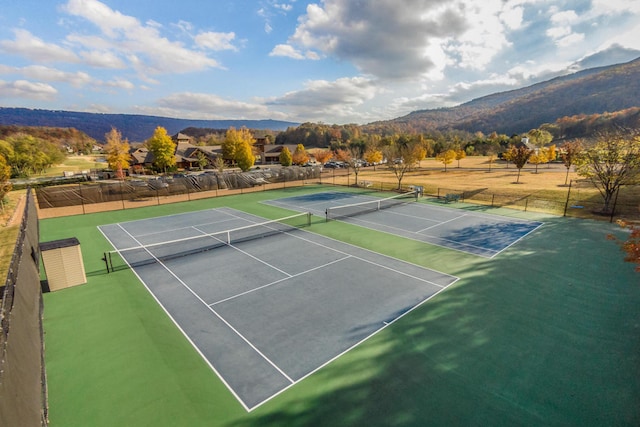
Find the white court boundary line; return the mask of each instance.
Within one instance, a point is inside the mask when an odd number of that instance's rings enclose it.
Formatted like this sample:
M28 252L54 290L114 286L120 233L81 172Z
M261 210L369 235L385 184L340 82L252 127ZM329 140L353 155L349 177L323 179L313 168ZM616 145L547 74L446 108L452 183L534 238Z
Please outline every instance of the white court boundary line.
M192 289L169 268L160 260L154 256L151 252L147 251L156 261L160 265L166 270L182 285L200 301L204 305L220 319L234 332L279 372L287 379L291 382L293 380L268 358L261 352L246 338L241 334L220 315L214 310ZM121 229L137 242L140 243L136 238L125 230ZM229 245L227 246L233 247L233 245Z
M274 398L348 352L414 310L458 281L459 278L439 271L382 254L325 236L320 235L305 230L304 232L367 252L426 270L435 272L454 279L445 286L403 272L387 266L382 266L374 262L299 236L286 232L282 233L327 249L346 256L297 274L291 275L273 283L259 287L264 288L339 262L352 258L381 267L397 274L403 275L439 288L438 290L389 322L383 321L381 327L343 351L314 369L297 380L291 378L238 331L225 319L211 307L211 306L259 290L255 289L236 295L209 305L191 288L162 262L153 255L149 253L166 271L202 303L232 331L236 334L289 382L289 384L264 400L249 408L245 403L179 324L144 281L137 273L134 268L130 268L138 279L191 345L248 413ZM226 208L214 209L235 217L251 223L252 219L246 218L233 214L234 209ZM233 245L227 245L235 250L251 257L269 266L270 264L246 253ZM119 224L108 224L116 225L138 244L139 241ZM241 211L236 211L257 219L261 218ZM116 247L110 239L99 229L112 246ZM273 266L276 270L281 271Z
M501 252L484 247L460 242L432 235L415 232L400 228L378 222L365 220L358 216L353 217L348 217L341 221L350 224L367 228L367 229L392 235L396 237L406 238L415 241L428 244L450 250L458 251L462 253L491 259ZM487 256L462 249L443 245L433 242L423 240L416 237L411 237L410 235L422 236L428 238L436 239L442 241L447 242L464 247L473 248L494 254L490 256ZM396 234L392 232L379 229L356 223L368 224L372 224L390 229L398 230L411 235ZM459 216L451 220L439 223L435 227L460 218ZM390 212L391 214L395 214L394 212ZM420 217L414 217L420 219Z
M191 288L160 260L154 256L151 252L147 251L156 261L164 269L210 311L217 317L233 332L240 338L253 350L269 364L291 384L296 383L287 374L265 355L225 319L210 306ZM235 391L204 355L194 342L189 337L173 317L138 274L136 273L134 268L130 268L135 274L148 291L182 333L230 391L247 411L254 409L248 407ZM125 233L136 242L140 244L138 240L119 224L115 224ZM105 238L115 247L109 238L105 234ZM229 246L237 250L233 245L227 245ZM129 263L123 258L125 262Z
M416 232L373 221L362 220L358 215L333 219L357 226L364 227L368 229L419 242L424 243L470 255L492 259L544 225L543 222L524 219L518 219L496 214L463 211L463 214L445 221L438 221L420 216L406 214L389 209L384 209L392 214L438 223ZM421 233L427 230L455 220L462 217L473 217L494 220L498 219L503 222L515 224L531 224L536 223L540 224L523 235L514 240L506 246L498 250L452 240L437 236ZM417 206L421 209L452 213L460 210L452 208L416 202L406 204L412 206ZM286 209L293 210L302 209L302 211L310 208L291 204L282 201L293 197L281 199L273 199L262 202L266 204L273 204ZM465 248L473 248L488 253L487 255L441 244L410 236L411 234L450 243ZM365 225L370 224L401 232L397 234L392 232ZM377 201L378 198L361 194L354 196ZM327 191L323 193L335 194L352 194L347 192ZM320 192L310 194L324 194ZM405 236L402 232L410 234Z
M427 283L434 286L442 288L443 286L438 284L403 272L389 267L379 265L374 262L339 250L308 239L306 239L293 233L286 232L282 234L288 235L324 248L333 251L351 258L357 259L364 262L378 266L398 274L420 281ZM429 270L429 268L422 267L414 264L414 266ZM377 254L386 257L388 256L381 254ZM445 273L440 273L453 277ZM334 241L339 242L338 239ZM354 247L358 246L352 245ZM370 251L372 253L376 252ZM399 260L403 262L405 261Z
M326 207L327 200L323 200L303 206L285 202L281 202L282 199L270 199L259 202L267 205L274 206L289 210L300 210L301 212L312 211L320 215L324 215ZM356 193L343 192L337 191L323 191L325 192L311 193L300 196L293 196L284 199L292 199L319 194L334 194L347 195L349 196L342 199L364 199L363 202L357 202L354 204L370 202L379 199ZM317 208L318 205L321 208Z
M465 247L476 248L486 252L493 253L491 256L487 256L440 244L426 241L418 238L393 233L364 225L360 225L368 229L384 233L390 234L394 236L429 244L443 248L460 252L470 255L479 256L485 258L492 259L511 247L545 224L537 221L513 221L514 224L523 223L538 223L538 225L499 250L495 250L484 247L456 241L432 235L409 231L377 222L364 220L357 217L347 217L348 221L343 222L359 226L353 222L368 223L403 231L409 233L422 236L447 242ZM440 223L440 225L468 215L462 215L451 220ZM395 214L393 211L389 213ZM498 218L502 218L500 215Z

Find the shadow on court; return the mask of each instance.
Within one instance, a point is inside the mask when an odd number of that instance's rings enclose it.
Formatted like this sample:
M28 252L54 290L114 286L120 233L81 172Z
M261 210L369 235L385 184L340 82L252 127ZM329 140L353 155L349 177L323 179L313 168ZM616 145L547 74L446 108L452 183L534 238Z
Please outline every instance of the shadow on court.
M227 424L235 426L271 426L360 425L364 426L539 425L575 426L636 425L640 423L637 403L640 398L640 369L635 356L640 348L635 319L640 293L632 267L623 263L616 247L604 239L607 227L596 223L551 219L541 231L498 258L491 260L481 259L460 268L461 280L452 288L367 341L364 345L323 369L255 413L255 417Z
M229 225L256 223L262 230L264 219L228 208L222 208L203 214L199 212L105 226L101 229L153 295L247 410L251 410L304 378L396 320L454 282L455 277L372 252L296 228L288 228L280 233L260 234L254 238L219 246L220 236L229 233L220 230ZM201 239L196 233L202 234L205 241L213 241L216 250L189 252L189 256L171 257L164 253L167 245L159 240L169 235L181 244ZM125 249L133 245L135 252Z

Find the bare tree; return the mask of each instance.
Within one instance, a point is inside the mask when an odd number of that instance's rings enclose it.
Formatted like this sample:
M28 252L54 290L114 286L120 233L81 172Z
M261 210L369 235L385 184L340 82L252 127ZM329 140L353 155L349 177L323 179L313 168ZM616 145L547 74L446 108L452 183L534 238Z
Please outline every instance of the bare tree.
M640 178L640 135L639 131L618 130L600 133L596 136L594 144L583 151L577 166L578 174L590 180L599 191L603 199L602 214L611 214L613 198L622 186L638 182Z
M579 157L583 149L582 140L576 140L575 141L571 141L564 144L560 152L563 163L567 170L566 172L565 181L564 185L567 185L569 173L571 166L575 164Z

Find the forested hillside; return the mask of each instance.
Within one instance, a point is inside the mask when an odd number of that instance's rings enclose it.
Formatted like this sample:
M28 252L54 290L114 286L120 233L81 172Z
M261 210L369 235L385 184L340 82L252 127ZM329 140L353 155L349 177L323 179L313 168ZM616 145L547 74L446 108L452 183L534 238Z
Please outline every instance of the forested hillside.
M85 133L73 128L61 128L30 126L0 125L0 141L8 139L21 134L27 135L37 139L43 140L53 144L60 149L68 149L76 153L91 153L96 140L90 137Z
M170 136L177 133L182 129L190 127L224 129L231 127L239 128L244 127L254 129L283 130L290 126L296 126L297 123L272 120L192 120L140 115L118 114L103 114L63 111L35 110L23 108L0 108L0 125L40 126L45 127L72 128L78 129L100 142L104 141L104 135L114 127L120 131L123 137L132 142L141 142L151 137L156 127L160 126L165 128Z
M480 131L484 133L496 132L507 134L522 133L547 123L554 123L560 118L581 115L592 115L618 111L640 106L640 58L628 63L586 70L566 76L560 77L528 87L512 91L489 95L452 108L418 111L394 120L373 123L363 127L367 132L384 133L391 129L395 132L404 132L408 133L454 129L470 132Z

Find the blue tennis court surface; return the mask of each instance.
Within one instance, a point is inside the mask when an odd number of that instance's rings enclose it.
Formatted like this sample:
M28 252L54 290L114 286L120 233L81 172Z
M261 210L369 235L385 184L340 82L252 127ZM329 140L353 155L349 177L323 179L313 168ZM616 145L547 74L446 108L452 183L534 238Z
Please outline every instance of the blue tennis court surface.
M376 230L488 258L494 257L542 225L540 222L515 219L500 216L430 205L422 203L408 202L393 207L350 217L343 217L338 220ZM264 203L296 211L309 212L324 216L327 209L339 206L378 200L379 198L354 193L338 192L324 192L268 201Z
M133 267L133 271L211 367L246 409L251 410L300 381L457 281L455 277L359 248L300 229L294 229L282 233L220 246L215 249ZM262 218L228 208L216 209L101 226L100 230L116 249L122 250L143 245L152 245L171 239L189 238L199 234L208 234L263 222Z

